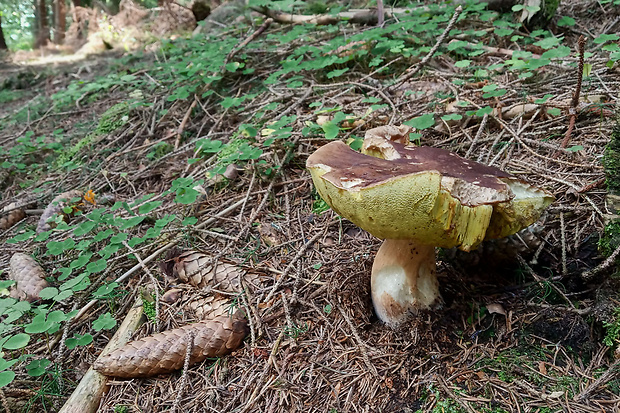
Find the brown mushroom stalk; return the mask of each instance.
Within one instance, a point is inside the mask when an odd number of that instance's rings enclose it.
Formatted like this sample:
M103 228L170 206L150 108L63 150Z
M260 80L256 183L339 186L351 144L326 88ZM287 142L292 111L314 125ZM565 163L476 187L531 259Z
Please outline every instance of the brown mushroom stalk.
M342 142L336 141L323 146L308 158L306 166L310 171L317 191L335 212L379 238L386 240L376 256L371 276L371 292L376 313L381 320L393 326L400 324L413 312L430 306L439 298L434 249L457 247L465 251L473 250L484 240L508 236L534 223L554 198L550 193L529 184L506 172L462 158L456 154L437 148L408 146L409 127L387 126L368 131L360 154Z

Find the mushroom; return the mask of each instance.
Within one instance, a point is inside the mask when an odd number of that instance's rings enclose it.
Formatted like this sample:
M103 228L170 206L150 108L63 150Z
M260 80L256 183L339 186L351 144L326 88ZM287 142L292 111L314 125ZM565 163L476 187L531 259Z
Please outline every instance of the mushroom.
M378 317L388 325L395 326L405 321L411 312L432 307L439 296L435 258L435 247L457 247L465 251L473 250L485 239L501 238L513 234L535 222L554 198L549 192L535 187L500 169L468 160L448 151L439 148L408 146L409 126L376 128L367 132L360 154L341 141L335 141L320 148L308 158L306 166L310 171L317 191L335 212L377 237L385 240L375 257L371 278L372 301Z

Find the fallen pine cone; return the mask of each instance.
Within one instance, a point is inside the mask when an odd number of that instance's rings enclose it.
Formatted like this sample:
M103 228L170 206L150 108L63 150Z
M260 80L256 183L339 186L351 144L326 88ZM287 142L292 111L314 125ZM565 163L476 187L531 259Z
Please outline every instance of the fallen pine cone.
M55 197L52 201L45 209L38 222L36 233L38 234L53 229L52 224L47 221L57 214L62 214L64 221L68 220L68 215L64 213L63 209L68 205L72 198L82 198L84 194L81 190L71 190Z
M131 342L107 355L101 356L93 363L93 368L103 374L109 376L125 378L146 377L172 372L183 367L190 334L194 335L192 350L189 361L190 365L203 361L207 358L223 356L238 348L241 344L248 331L247 320L238 313L232 317L222 316L166 331Z
M20 208L16 208L17 205L13 202L4 208L4 211L9 211L8 213L0 218L0 230L6 230L10 228L26 217L26 214L24 210Z
M207 297L192 299L187 305L194 313L197 319L202 320L209 318L213 318L230 315L231 305L230 300L222 297L207 296Z
M16 281L16 284L11 291L11 297L21 300L33 301L39 299L39 292L50 285L45 279L45 273L42 267L29 255L21 253L14 253L10 261L10 265L9 278Z
M167 276L176 278L193 286L201 288L208 286L224 292L242 292L242 282L253 282L258 281L258 275L246 274L237 266L223 262L218 262L214 263L212 256L196 251L188 251L166 260L160 264L161 269Z

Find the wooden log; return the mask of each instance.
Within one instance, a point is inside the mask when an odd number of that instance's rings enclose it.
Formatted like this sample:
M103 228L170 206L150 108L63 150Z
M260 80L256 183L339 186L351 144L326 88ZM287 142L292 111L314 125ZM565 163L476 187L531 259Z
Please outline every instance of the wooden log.
M96 371L91 367L84 376L72 394L58 413L92 413L96 412L99 406L101 397L107 389L107 377ZM134 333L144 321L142 300L138 297L119 328L104 349L99 357L100 358L127 344Z

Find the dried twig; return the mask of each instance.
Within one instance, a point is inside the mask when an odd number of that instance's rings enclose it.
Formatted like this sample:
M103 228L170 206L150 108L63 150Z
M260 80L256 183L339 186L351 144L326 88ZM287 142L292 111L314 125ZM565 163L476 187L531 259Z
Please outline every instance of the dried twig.
M231 50L224 60L223 64L220 70L222 73L226 70L225 67L230 60L241 50L251 42L263 33L271 24L274 20L271 18L267 18L259 28L250 35L244 39L244 40Z
M619 245L610 256L603 262L596 267L581 274L581 278L587 281L595 277L595 276L611 267L616 261L616 260L620 254L620 247Z
M198 102L198 97L194 94L194 99L190 106L187 110L182 120L182 121L177 130L177 134L175 142L174 149L177 150L179 146L182 136L182 134L184 130L188 120L193 110L196 106Z
M134 255L145 272L149 277L153 285L155 296L155 309L156 327L156 331L159 332L160 330L160 300L159 285L155 277L150 270L143 261L137 252L125 241L123 241L123 245Z
M584 64L585 38L582 34L578 41L579 64L577 71L577 84L574 92L572 98L569 110L569 125L564 138L561 143L560 147L563 149L567 147L569 141L575 124L577 113L577 108L579 101L582 84Z
M615 376L620 373L620 359L614 362L600 377L585 389L573 398L573 400L578 401L582 401L588 399L593 392L600 386L604 383L612 381Z
M442 33L437 40L435 44L423 59L413 67L411 67L402 75L400 77L395 84L394 84L388 89L394 89L399 85L405 82L417 74L426 63L431 59L445 39L448 34L456 22L463 9L460 5L455 9L455 11L445 30Z
M188 331L187 336L186 334L187 345L183 368L183 372L181 377L179 386L177 390L177 394L172 406L170 410L171 413L176 413L177 409L179 405L187 384L188 376L188 371L190 360L194 345L194 332Z

